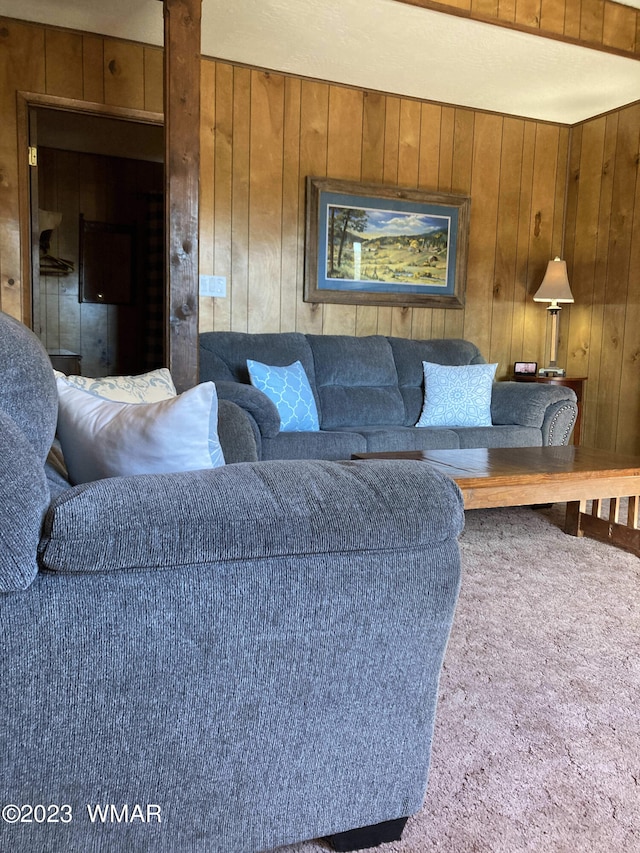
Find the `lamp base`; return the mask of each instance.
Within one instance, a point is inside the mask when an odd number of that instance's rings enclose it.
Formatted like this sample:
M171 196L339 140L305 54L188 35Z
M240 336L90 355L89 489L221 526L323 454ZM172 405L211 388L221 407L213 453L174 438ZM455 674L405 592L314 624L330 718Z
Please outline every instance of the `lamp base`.
M566 376L566 372L564 368L552 367L544 367L539 369L538 374L539 376L550 377L562 377Z

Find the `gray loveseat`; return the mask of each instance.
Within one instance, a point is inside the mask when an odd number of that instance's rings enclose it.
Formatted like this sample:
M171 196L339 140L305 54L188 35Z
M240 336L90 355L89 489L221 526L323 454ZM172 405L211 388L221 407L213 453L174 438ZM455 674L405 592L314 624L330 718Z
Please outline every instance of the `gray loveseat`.
M229 332L212 332L200 334L200 381L215 381L219 397L234 401L250 415L260 459L349 459L353 453L404 450L560 445L568 443L577 413L576 397L572 389L535 383L494 382L491 399L491 426L469 427L414 427L420 416L424 396L423 361L446 365L482 364L486 362L475 345L465 340L416 340L379 336L364 337L304 335L300 333L256 334ZM319 431L280 432L280 418L275 405L266 395L248 383L247 358L278 367L300 361L309 380L318 410L320 425Z
M425 794L439 675L458 593L460 567L457 539L464 518L458 487L424 465L407 462L240 462L209 470L104 479L72 487L44 463L54 436L58 397L46 352L27 328L0 313L0 645L2 657L0 784L0 850L15 853L152 853L249 853L328 834L338 849L370 843L358 828L381 824L370 832L398 834L398 820L420 809Z

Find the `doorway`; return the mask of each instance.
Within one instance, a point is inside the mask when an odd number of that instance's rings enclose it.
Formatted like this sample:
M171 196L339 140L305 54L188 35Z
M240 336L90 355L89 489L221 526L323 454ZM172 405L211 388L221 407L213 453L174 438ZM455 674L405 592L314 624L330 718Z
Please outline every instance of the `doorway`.
M29 108L29 145L37 148L37 167L31 170L32 274L32 304L33 326L58 369L93 376L140 373L165 365L165 288L163 238L164 206L164 133L162 125L103 115L89 114L33 104Z

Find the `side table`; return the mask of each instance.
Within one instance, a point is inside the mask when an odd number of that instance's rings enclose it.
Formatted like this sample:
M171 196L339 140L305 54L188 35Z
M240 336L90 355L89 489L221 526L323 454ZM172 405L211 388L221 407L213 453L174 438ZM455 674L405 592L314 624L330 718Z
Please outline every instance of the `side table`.
M64 349L59 349L55 350L48 350L48 354L53 368L68 375L81 373L81 355Z
M577 416L572 438L572 443L577 446L581 444L581 426L582 404L584 389L584 385L588 377L569 377L535 376L513 375L514 381L535 382L545 384L552 384L571 388L576 393L577 401Z

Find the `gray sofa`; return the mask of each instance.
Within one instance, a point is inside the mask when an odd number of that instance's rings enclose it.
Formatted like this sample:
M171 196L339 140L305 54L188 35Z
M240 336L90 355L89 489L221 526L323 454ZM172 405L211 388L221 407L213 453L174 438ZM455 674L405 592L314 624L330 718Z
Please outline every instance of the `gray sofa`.
M240 462L209 470L109 478L72 487L45 463L54 435L58 397L46 352L27 328L0 313L0 507L0 644L2 655L0 786L0 850L16 853L92 853L128 851L162 853L250 853L320 836L331 836L338 850L398 835L403 818L421 808L426 786L439 675L457 598L460 570L457 538L464 519L458 487L424 465L408 462Z
M349 459L353 453L404 450L557 445L568 444L577 413L576 395L571 389L535 383L494 382L491 399L491 426L471 427L415 427L421 412L424 394L423 361L446 365L482 364L486 362L475 345L465 340L416 340L379 336L364 337L304 335L300 333L256 334L229 332L212 332L200 334L200 381L215 381L219 397L237 402L250 416L260 459ZM319 415L319 431L280 432L280 418L275 405L266 395L248 383L247 358L280 367L300 360L309 380Z

